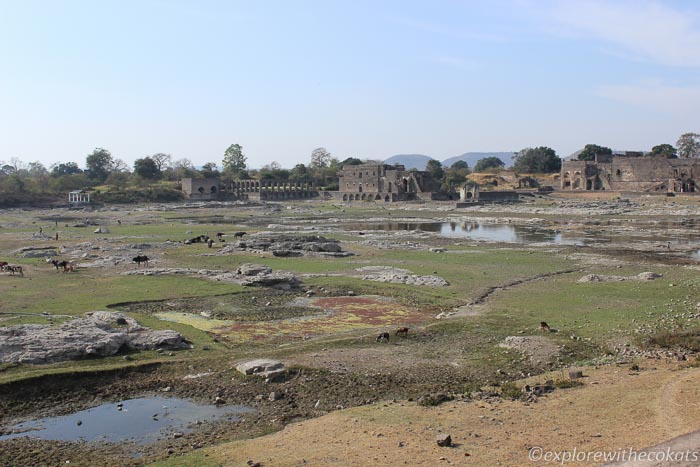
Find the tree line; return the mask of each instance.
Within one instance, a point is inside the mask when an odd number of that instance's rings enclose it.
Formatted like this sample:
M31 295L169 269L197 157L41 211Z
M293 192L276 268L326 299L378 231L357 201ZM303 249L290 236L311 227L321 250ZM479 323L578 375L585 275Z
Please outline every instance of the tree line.
M249 179L311 182L320 189L338 190L338 171L345 166L373 162L351 156L341 161L321 146L311 152L308 164L300 163L289 169L282 168L275 160L259 169L250 169L241 144L231 144L224 152L221 163L209 162L197 169L188 158L174 159L170 154L158 153L137 159L131 168L122 160L114 157L108 149L98 148L86 156L84 169L75 162L56 163L47 168L40 162L24 162L16 158L0 162L0 205L10 205L15 202L38 200L80 189L95 189L105 200L124 201L172 200L181 196L174 183L184 178L220 178L225 183L236 180ZM505 169L506 163L497 157L487 157L478 161L471 170L465 161L458 161L446 168L438 160L430 160L425 168L446 192L468 182L467 176L472 172L495 172ZM532 148L525 148L513 155L511 169L518 173L554 173L560 170L562 160L551 147L540 146ZM700 134L691 132L680 135L675 147L670 144L661 144L653 147L645 156L660 156L670 158L700 158ZM578 155L578 160L591 161L598 155L613 154L612 148L588 143ZM127 190L133 194L126 196Z

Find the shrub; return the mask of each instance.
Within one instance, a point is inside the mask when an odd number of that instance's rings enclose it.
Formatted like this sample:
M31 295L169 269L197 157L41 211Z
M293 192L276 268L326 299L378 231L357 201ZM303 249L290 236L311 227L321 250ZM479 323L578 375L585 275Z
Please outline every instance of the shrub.
M670 331L666 330L662 331L658 331L648 336L642 341L642 345L648 348L653 347L657 347L669 349L682 349L694 352L700 352L700 329L687 330L680 329Z
M554 385L556 388L563 389L583 386L583 382L579 381L580 380L566 379L560 379L556 381L555 380Z
M501 397L506 398L512 400L518 400L523 397L523 393L521 389L515 383L511 382L505 382L500 386L501 392Z

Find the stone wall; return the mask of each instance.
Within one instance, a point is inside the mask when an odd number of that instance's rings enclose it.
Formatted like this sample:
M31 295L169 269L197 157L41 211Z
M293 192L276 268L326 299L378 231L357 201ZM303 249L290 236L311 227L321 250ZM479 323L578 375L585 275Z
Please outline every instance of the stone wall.
M567 191L587 191L604 190L638 192L675 192L692 193L698 190L695 179L700 173L700 160L694 159L669 159L659 156L620 156L598 155L595 161L566 161L562 162L561 179L561 189Z

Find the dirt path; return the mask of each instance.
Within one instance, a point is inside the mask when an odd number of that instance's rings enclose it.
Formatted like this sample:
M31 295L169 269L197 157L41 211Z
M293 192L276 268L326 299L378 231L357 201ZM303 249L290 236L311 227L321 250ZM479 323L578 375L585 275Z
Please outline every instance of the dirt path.
M646 360L640 363L641 371L632 373L627 366L609 366L598 369L585 369L584 387L557 391L534 404L506 401L486 402L482 401L449 403L433 408L421 407L411 402L389 402L334 412L322 417L287 426L283 431L265 437L221 445L206 450L212 460L227 465L243 465L249 458L264 465L438 465L529 465L541 463L529 460L530 451L536 457L541 452L601 451L616 452L627 448L640 449L700 428L700 408L697 403L700 384L700 368L679 369L677 364ZM439 433L449 433L457 447L441 449L434 440ZM581 462L574 465L596 465L604 462Z

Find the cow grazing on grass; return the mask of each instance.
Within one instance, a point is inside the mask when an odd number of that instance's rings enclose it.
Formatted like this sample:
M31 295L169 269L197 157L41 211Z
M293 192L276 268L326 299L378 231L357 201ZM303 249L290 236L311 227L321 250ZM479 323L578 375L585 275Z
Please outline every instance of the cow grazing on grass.
M546 322L542 321L540 324L540 330L543 332L551 332L551 328L550 327Z
M67 261L65 260L61 261L53 260L48 261L56 268L57 273L59 272L59 268L62 268L64 273L68 272L68 268L70 265L72 270L73 269L71 264Z
M197 243L207 243L210 239L210 237L206 235L202 235L186 240L184 243L188 245L190 244Z
M395 333L396 336L403 335L404 338L407 338L409 329L408 327L403 327L396 330Z
M241 238L248 233L240 231L234 233L234 238Z
M149 258L145 255L138 255L131 260L135 262L137 267L140 267L141 263L145 263L145 267L148 267Z
M5 270L9 271L14 277L15 273L19 274L20 277L23 277L23 270L22 266L7 265L6 267L5 265Z
M380 342L384 341L388 343L390 339L390 334L387 332L383 332L378 335L376 339L376 342Z

